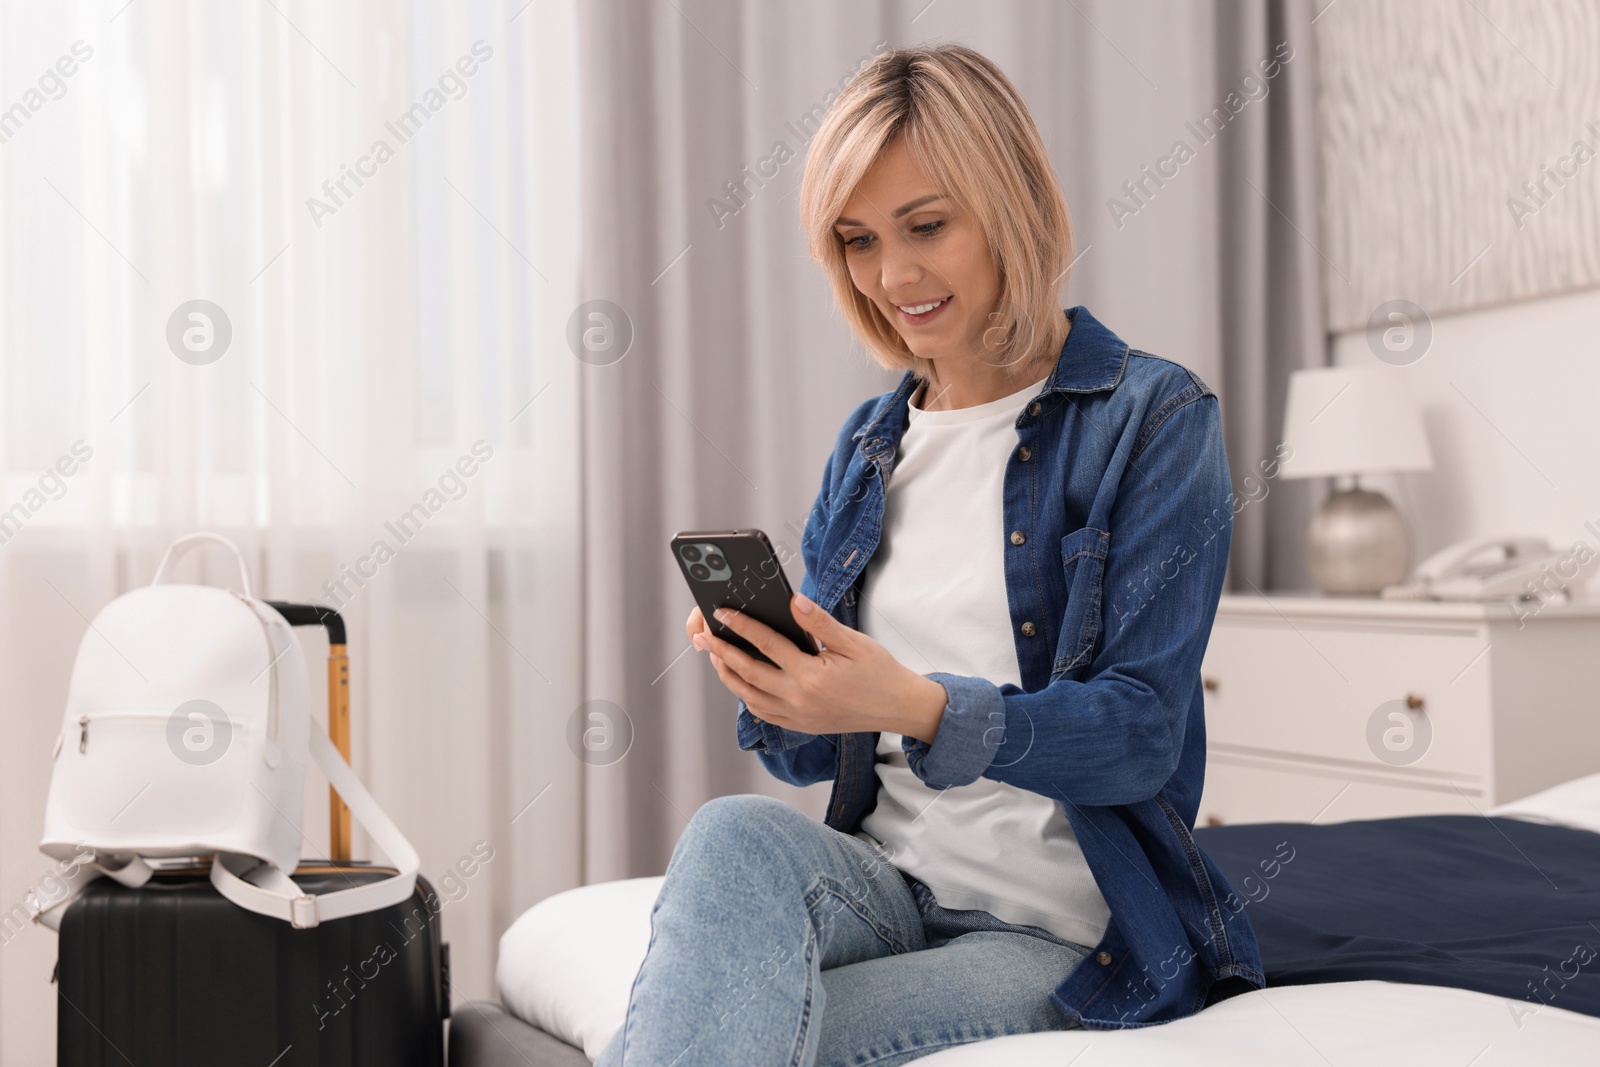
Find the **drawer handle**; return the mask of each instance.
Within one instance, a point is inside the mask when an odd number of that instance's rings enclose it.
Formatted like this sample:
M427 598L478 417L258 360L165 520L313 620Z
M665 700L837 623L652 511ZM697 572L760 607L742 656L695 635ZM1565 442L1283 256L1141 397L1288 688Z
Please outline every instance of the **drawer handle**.
M1214 693L1219 689L1219 682L1215 677L1207 676L1203 676L1202 681L1202 686L1204 691Z
M1423 698L1415 694L1408 693L1405 699L1407 709L1425 712L1425 702Z

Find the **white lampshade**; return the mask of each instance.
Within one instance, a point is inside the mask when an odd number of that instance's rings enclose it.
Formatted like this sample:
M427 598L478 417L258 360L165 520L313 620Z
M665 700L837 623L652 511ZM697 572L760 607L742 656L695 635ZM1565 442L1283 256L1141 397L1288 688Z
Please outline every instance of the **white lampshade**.
M1283 478L1296 478L1428 470L1434 465L1421 415L1403 373L1397 368L1360 366L1305 369L1294 372L1290 380L1283 440L1293 452L1281 462Z

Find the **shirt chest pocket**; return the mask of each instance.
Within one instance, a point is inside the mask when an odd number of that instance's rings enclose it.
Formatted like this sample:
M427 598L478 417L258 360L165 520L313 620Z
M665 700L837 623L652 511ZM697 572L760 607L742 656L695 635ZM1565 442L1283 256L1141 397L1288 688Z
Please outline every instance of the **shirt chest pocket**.
M1051 675L1052 681L1090 662L1100 630L1103 579L1110 532L1090 527L1085 527L1064 535L1061 542L1061 555L1067 599L1061 631Z

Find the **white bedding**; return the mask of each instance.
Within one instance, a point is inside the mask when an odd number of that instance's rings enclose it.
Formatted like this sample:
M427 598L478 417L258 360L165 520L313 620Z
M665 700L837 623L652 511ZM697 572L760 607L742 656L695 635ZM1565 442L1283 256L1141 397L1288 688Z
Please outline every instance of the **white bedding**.
M1121 1067L1239 1067L1243 1065L1358 1065L1362 1067L1503 1067L1534 1064L1543 1067L1600 1062L1600 1018L1453 988L1369 981L1271 988L1236 996L1190 1017L1160 1026L1120 1031L1061 1031L1005 1037L953 1048L916 1061L918 1067L1087 1067L1113 1063Z
M1061 1067L1115 1062L1124 1065L1352 1064L1367 1067L1438 1064L1456 1067L1535 1063L1546 1065L1600 1062L1600 1019L1550 1006L1443 987L1364 981L1270 988L1235 997L1187 1019L1156 1027L1110 1032L1061 1031L994 1039L937 1053L916 1061L929 1067ZM596 1057L623 1021L632 982L650 944L650 913L663 878L658 876L595 884L553 895L528 910L502 935L497 977L501 998L510 1012ZM1590 775L1490 810L1489 814L1600 832L1600 775Z
M1571 780L1525 798L1497 806L1488 811L1488 815L1513 817L1522 820L1570 827L1600 833L1600 773Z

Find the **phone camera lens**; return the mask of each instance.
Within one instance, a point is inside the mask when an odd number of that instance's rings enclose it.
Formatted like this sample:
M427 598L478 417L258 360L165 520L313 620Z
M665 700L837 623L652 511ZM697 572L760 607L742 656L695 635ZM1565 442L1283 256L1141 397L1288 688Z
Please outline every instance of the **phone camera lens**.
M712 553L705 556L705 563L710 567L714 569L724 569L725 562L722 556L718 554Z
M711 572L705 564L696 562L692 564L689 569L692 576L697 579L702 580L709 579Z
M692 563L697 562L701 559L702 554L699 548L692 545L682 546L681 553L684 559Z

